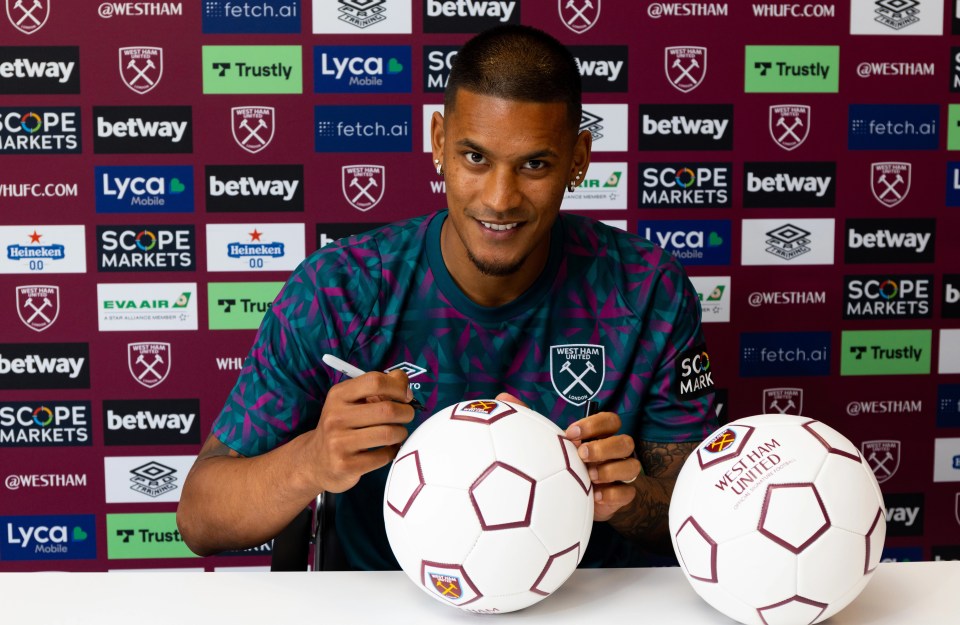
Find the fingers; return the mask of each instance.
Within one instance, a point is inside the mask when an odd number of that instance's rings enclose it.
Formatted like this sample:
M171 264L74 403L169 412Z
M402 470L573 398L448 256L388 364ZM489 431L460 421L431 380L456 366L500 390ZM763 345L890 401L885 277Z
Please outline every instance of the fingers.
M607 521L619 510L633 501L637 493L636 489L632 486L617 483L603 486L595 486L594 521Z
M594 463L620 459L629 457L634 451L634 442L632 437L623 434L583 443L578 447L578 453L583 462Z
M498 394L495 398L498 401L507 402L518 405L522 406L527 407L527 404L522 401L511 394L506 392L503 392Z
M621 460L606 462L599 464L588 464L588 470L591 480L594 484L623 483L631 483L636 479L641 472L642 467L638 459L632 458L627 458Z
M383 401L408 402L414 398L409 386L407 374L398 368L388 374L377 372L369 372L356 378L345 380L333 386L329 394L335 394L336 398L347 403L363 403L372 398L376 401Z
M566 433L567 437L571 440L587 440L606 437L616 433L620 428L622 424L618 414L611 412L600 412L584 418L572 424L567 428Z

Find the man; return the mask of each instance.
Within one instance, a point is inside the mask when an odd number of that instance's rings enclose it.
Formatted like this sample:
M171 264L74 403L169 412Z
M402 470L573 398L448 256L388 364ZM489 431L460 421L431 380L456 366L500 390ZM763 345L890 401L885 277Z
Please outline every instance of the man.
M495 397L521 401L565 428L589 467L595 490L597 523L583 564L597 566L638 565L647 546L668 550L667 513L673 482L686 456L714 426L711 385L693 390L679 385L694 358L705 363L697 297L677 261L648 241L584 218L558 214L564 191L582 182L590 160L591 134L578 131L581 113L579 71L570 53L552 37L529 27L507 26L482 33L466 44L455 59L445 97L445 114L432 118L431 132L436 173L445 176L449 209L337 242L314 253L294 273L267 314L238 381L184 485L177 519L185 542L199 555L260 544L274 536L321 491L338 493L337 532L352 568L397 569L384 531L381 507L388 466L410 429L438 409L466 399ZM372 373L348 380L321 362L327 352ZM418 394L427 410L417 413L407 404L413 397L402 363L417 367ZM585 417L585 407L596 398L600 411Z

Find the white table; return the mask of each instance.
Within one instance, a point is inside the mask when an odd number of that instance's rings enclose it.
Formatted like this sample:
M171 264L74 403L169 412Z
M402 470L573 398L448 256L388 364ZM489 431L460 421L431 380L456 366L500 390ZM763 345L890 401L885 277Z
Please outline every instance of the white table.
M678 568L578 570L558 592L526 610L498 616L476 616L438 603L416 588L401 572L336 573L156 573L152 572L72 573L0 573L0 622L13 624L74 625L186 625L190 624L325 625L359 624L370 625L461 623L489 625L521 622L538 624L723 625L734 623L702 601L693 591ZM829 625L960 625L960 562L882 563L867 588L851 605L828 621Z

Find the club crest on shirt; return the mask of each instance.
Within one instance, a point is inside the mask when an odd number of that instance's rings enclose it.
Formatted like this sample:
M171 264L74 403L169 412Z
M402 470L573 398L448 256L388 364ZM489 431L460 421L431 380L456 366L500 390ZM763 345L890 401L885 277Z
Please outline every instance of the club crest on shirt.
M566 344L550 346L550 371L551 383L558 394L571 404L581 406L596 396L603 384L605 377L605 347L601 345L587 344Z

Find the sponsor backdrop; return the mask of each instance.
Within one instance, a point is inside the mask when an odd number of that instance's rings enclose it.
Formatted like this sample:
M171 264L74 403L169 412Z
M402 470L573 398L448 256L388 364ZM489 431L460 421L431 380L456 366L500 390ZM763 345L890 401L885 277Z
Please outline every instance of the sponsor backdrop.
M586 91L581 128L594 134L595 159L582 185L565 197L564 206L650 238L682 260L701 296L711 369L718 387L722 420L765 412L802 414L824 420L850 437L869 461L887 498L889 533L887 559L954 559L960 556L960 328L960 103L960 9L956 0L734 0L662 2L615 0L178 0L136 1L0 0L0 308L5 318L0 334L0 570L207 569L267 566L271 545L201 560L190 555L176 530L174 513L186 472L237 374L258 325L289 272L310 252L340 237L444 207L444 187L427 152L427 120L440 106L451 61L469 34L501 23L526 23L545 29L569 45L578 59Z

